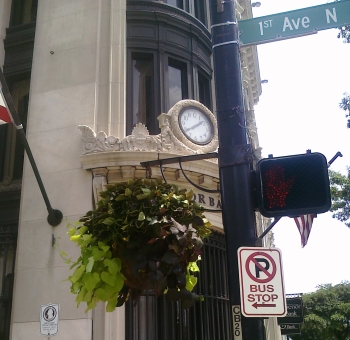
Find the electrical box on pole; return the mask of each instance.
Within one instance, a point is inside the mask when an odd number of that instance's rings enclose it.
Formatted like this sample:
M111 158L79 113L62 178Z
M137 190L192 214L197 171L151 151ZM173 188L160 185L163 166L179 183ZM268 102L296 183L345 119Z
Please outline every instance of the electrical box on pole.
M323 213L329 210L331 205L330 190L327 161L324 155L320 153L307 153L305 154L263 159L258 162L257 167L257 195L260 213L267 217L290 216L297 216L311 214Z

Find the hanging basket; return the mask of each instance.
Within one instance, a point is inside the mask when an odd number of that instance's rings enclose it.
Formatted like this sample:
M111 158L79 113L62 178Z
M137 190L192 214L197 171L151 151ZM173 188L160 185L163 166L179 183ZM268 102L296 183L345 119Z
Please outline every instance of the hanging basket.
M135 179L113 185L108 185L107 190L101 193L101 198L96 209L87 213L75 226L70 226L68 233L72 241L76 242L81 249L81 256L74 262L68 259L74 272L69 278L72 293L77 294L76 300L78 305L82 302L87 302L87 310L93 309L98 301L107 301L106 311L113 311L116 306L121 306L130 296L136 301L144 290L153 290L157 297L165 293L171 300L181 300L184 308L203 298L191 292L198 279L192 273L199 270L196 262L200 257L200 249L203 244L202 239L210 234L210 223L203 215L204 208L194 201L192 191L180 190L174 185L164 183L160 180Z

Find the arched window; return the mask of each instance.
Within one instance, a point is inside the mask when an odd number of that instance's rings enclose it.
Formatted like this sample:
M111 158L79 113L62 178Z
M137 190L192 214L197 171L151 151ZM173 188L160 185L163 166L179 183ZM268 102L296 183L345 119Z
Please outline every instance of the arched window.
M139 123L145 124L151 134L158 134L159 130L157 118L161 113L166 112L177 102L182 99L196 99L212 110L211 87L212 70L211 65L211 36L206 27L194 16L194 5L191 16L188 12L188 1L169 0L165 3L150 1L137 1L128 0L127 5L127 114L126 134L130 134L134 126ZM200 2L206 5L206 0Z

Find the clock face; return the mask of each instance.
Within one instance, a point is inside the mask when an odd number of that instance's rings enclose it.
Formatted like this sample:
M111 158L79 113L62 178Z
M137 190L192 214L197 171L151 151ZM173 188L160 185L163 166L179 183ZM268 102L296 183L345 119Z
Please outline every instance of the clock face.
M191 107L183 110L179 115L179 125L182 131L188 139L194 143L202 145L207 144L212 140L214 132L212 123L209 117L203 112L197 108Z

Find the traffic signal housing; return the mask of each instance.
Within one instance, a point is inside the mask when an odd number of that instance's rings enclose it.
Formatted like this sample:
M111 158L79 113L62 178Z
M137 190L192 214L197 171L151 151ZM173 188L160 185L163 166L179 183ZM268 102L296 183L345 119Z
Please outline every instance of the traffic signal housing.
M328 211L331 205L330 190L327 161L324 155L320 153L307 153L305 154L263 159L258 162L257 167L257 184L259 210L265 217L294 216L321 213Z

